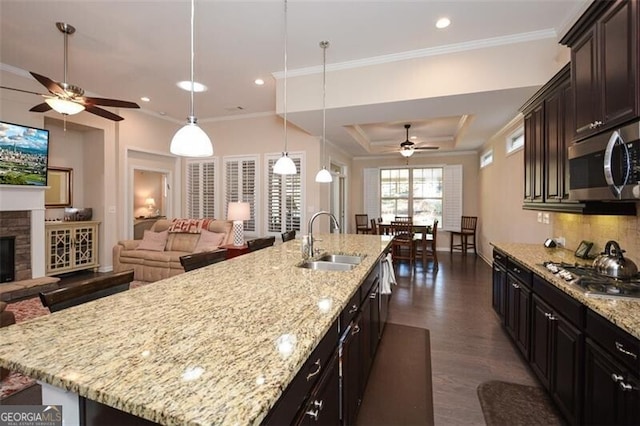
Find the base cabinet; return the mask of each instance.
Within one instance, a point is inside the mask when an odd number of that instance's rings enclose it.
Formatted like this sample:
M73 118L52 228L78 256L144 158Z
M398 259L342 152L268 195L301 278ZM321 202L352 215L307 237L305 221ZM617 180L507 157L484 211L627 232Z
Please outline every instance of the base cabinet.
M531 271L515 262L509 261L507 266L506 307L505 326L518 348L526 359L529 360L530 342L531 302Z
M300 416L295 423L302 425L336 425L340 424L340 403L339 380L339 360L338 355L336 352L327 366L316 387L312 391L309 400L304 408L300 413Z
M492 307L503 324L505 320L506 310L507 285L506 276L506 255L494 250L493 257L494 259L492 275L492 283L493 287L492 300Z
M94 221L82 221L78 222L51 222L45 223L46 275L52 275L80 270L96 268L99 266L98 259L98 230L100 222Z

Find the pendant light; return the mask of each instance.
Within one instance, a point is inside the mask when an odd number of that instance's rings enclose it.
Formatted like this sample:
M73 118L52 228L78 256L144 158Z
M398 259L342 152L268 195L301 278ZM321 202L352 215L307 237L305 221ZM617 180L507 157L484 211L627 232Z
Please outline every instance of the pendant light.
M172 154L189 157L207 157L213 155L213 147L210 139L207 135L197 124L197 119L194 113L194 42L195 0L191 0L191 50L190 73L191 80L190 95L190 114L187 118L187 124L177 131L171 142L170 151Z
M284 100L283 104L284 108L284 143L285 141L284 151L273 167L273 173L283 175L297 174L297 169L295 164L292 159L288 156L287 147L287 41L288 37L287 18L287 0L284 0L284 75L283 90L284 96Z
M325 162L326 148L326 50L329 46L329 41L322 41L318 44L323 50L323 119L322 132L321 155L322 162ZM329 183L333 180L331 175L324 165L323 165L321 170L316 174L315 181L319 183Z

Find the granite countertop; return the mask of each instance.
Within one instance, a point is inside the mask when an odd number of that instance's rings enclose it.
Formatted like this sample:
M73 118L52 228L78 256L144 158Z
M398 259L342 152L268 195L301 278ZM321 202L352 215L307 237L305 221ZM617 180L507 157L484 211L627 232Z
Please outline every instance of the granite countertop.
M167 425L256 424L264 418L364 279L376 264L376 260L389 243L389 237L369 235L325 235L315 245L329 252L367 255L362 263L349 272L317 271L296 267L302 261L300 240L294 240L144 286L1 329L0 334L0 365L53 385L146 419ZM294 336L291 346L276 344L283 335Z
M589 264L591 262L575 257L572 251L561 248L547 248L540 244L506 243L491 243L494 247L514 258L537 274L561 290L640 340L640 299L604 298L587 297L578 289L552 273L541 265L546 261Z

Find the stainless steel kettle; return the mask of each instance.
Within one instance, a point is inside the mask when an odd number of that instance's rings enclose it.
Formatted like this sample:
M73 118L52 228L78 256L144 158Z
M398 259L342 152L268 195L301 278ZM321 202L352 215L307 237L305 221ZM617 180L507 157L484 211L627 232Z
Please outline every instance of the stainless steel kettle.
M623 257L624 250L622 250L616 241L610 240L606 244L603 252L595 258L593 265L597 272L601 274L612 278L625 279L633 277L638 273L638 269L634 262L628 259Z

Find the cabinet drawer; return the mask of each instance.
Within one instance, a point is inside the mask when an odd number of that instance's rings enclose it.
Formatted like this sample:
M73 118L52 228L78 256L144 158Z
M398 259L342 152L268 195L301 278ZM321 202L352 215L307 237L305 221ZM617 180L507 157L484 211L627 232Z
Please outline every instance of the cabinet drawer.
M534 275L533 280L533 291L538 295L557 312L580 329L584 329L584 306L580 303L540 277Z
M591 310L587 310L586 321L586 333L590 337L615 357L615 359L634 371L640 371L640 341L601 316Z
M508 257L507 264L507 270L510 274L518 279L522 283L531 289L532 283L532 273L529 269L512 259Z
M324 369L327 367L331 357L338 345L338 325L336 321L325 335L296 375L276 404L263 424L278 425L291 424L299 411L306 402L313 387L322 374Z
M360 307L361 303L361 288L358 288L346 306L343 310L340 315L339 323L339 333L342 334L347 328L352 320L356 315Z
M494 263L498 264L506 268L507 264L507 255L500 251L494 248L493 253L493 259Z

